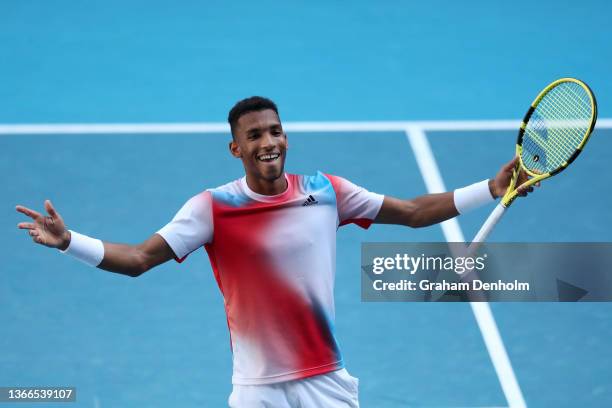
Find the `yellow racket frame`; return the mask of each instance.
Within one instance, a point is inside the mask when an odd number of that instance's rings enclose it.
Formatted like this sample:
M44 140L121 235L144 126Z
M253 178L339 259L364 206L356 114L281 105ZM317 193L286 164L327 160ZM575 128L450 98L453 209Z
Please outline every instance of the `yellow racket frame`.
M513 175L505 194L502 198L501 203L504 207L509 207L518 196L518 188L527 188L562 171L579 155L589 138L595 126L597 115L597 104L593 93L586 83L575 78L561 78L551 83L539 93L532 103L520 126L519 135L516 146L516 155L520 158L513 171ZM540 101L552 89L563 82L572 82L582 87L589 96L591 103L591 110L590 125L585 133L581 142L572 156L558 168L553 171L541 174L530 171L525 166L522 159L522 137L528 122ZM532 177L517 188L516 183L520 169Z

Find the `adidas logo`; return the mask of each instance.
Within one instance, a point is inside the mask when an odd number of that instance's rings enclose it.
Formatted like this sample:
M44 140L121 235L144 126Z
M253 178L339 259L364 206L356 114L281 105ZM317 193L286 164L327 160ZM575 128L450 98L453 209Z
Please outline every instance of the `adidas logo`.
M301 205L303 206L307 206L311 205L318 204L318 201L311 195L309 195L307 200Z

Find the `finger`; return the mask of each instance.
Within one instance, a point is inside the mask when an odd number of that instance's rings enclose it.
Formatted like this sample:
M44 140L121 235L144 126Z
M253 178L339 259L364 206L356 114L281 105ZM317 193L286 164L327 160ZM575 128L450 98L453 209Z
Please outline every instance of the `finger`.
M28 232L30 236L35 237L39 236L39 234L38 230L32 229L34 230L29 230Z
M523 187L517 190L518 195L522 197L528 196L527 195L528 193L533 192L533 187L529 186L531 187Z
M35 224L31 223L21 222L23 223L20 223L16 226L20 229L32 229L36 228Z
M42 217L43 216L39 213L33 210L23 206L17 204L16 209L17 211L26 215L27 216L31 217L32 219L36 220Z
M516 155L510 162L505 165L504 166L502 169L504 172L508 172L512 171L515 167L519 159L518 155L517 157Z
M45 201L44 205L47 212L52 218L56 218L57 217L57 213L52 204L50 200L45 200Z

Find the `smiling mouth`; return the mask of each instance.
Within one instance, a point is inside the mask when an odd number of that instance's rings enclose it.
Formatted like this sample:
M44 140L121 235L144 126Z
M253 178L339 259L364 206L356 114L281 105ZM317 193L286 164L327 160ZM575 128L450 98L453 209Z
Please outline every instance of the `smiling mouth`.
M257 158L258 161L265 162L267 163L276 161L280 156L280 153L269 153L271 154L266 154L258 155Z

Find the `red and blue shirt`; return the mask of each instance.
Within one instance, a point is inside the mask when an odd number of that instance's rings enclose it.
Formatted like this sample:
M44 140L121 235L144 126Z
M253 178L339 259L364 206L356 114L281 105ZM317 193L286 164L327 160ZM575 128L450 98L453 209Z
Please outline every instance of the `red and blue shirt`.
M179 260L203 246L207 251L217 283L223 295L233 354L233 383L246 385L272 383L303 378L336 370L344 366L334 332L335 310L333 296L336 256L336 233L339 226L353 222L367 229L379 212L383 199L382 195L372 193L344 179L319 172L315 176L287 175L288 187L285 192L274 196L260 195L249 189L245 178L203 192L193 197L181 208L172 221L157 232L165 239Z

